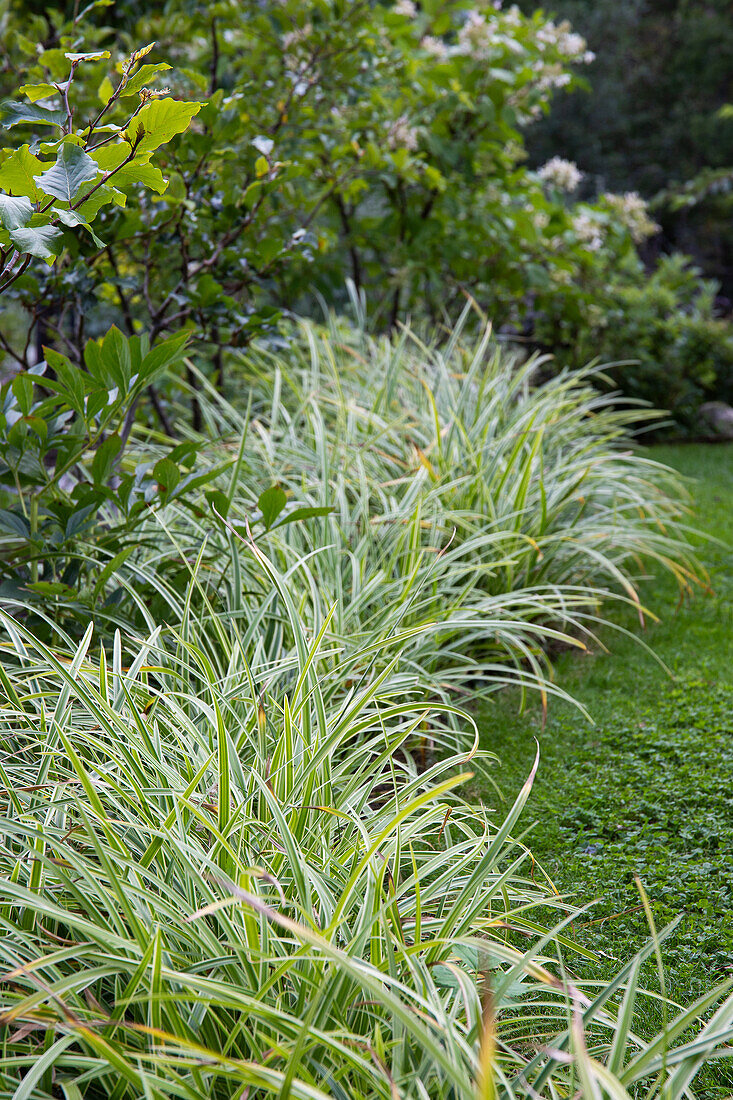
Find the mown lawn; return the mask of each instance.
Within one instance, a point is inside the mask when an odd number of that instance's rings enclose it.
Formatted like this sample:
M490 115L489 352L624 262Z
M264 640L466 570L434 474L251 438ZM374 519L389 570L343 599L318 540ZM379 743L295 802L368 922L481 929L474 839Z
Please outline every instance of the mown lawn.
M649 582L642 596L663 620L646 628L644 639L673 672L673 679L632 639L608 630L602 637L612 654L563 655L557 663L557 680L588 708L595 726L568 705L552 703L546 729L541 731L539 708L535 704L522 717L510 696L485 707L480 715L484 747L496 753L500 762L493 774L507 800L515 794L530 768L537 736L541 746L541 766L525 815L525 826L534 823L527 842L560 891L581 903L598 897L598 904L575 927L576 936L599 952L625 959L649 933L633 878L638 873L651 899L659 927L682 911L685 919L665 948L669 994L685 1002L733 972L733 516L733 446L686 445L657 447L651 455L694 479L695 525L726 544L699 541L699 555L710 573L712 592L678 606L675 583L665 578ZM488 804L499 805L497 794L487 785L482 795ZM730 1092L730 1068L718 1076L719 1085ZM633 620L621 613L617 619L633 629Z

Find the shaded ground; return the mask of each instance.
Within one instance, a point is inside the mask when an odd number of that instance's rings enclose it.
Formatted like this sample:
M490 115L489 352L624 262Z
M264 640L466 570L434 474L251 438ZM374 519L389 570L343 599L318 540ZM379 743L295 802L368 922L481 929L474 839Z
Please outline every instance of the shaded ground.
M670 995L687 1002L733 971L733 523L733 445L656 447L652 456L699 480L693 490L696 502L695 525L726 544L700 543L699 555L710 572L714 595L698 597L678 609L675 582L664 579L649 584L643 598L664 620L648 628L644 638L673 672L673 679L632 640L610 631L602 635L612 654L564 655L557 665L558 681L586 706L597 724L593 726L569 706L552 704L546 729L541 733L538 708L519 718L510 697L485 707L480 716L484 747L496 753L502 763L493 775L511 800L530 769L536 735L541 743L541 766L525 815L525 825L535 822L527 841L560 890L581 902L600 898L585 924L576 924L575 934L591 947L617 959L624 958L649 935L632 876L638 872L652 900L655 918L660 926L682 911L685 920L665 949ZM720 1087L729 1095L733 1072L730 1068L715 1073ZM486 803L499 805L497 796L488 786L483 793Z

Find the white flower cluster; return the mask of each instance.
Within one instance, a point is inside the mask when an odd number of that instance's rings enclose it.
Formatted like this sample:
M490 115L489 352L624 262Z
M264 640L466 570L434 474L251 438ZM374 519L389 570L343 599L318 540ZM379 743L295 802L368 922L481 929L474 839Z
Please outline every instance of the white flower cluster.
M284 63L294 87L294 94L299 97L305 96L309 88L308 72L312 67L312 52L308 45L308 40L313 33L313 25L309 22L300 27L284 34L282 40Z
M563 35L558 38L557 47L560 53L564 56L572 58L578 57L585 54L587 44L584 38L579 34L574 32L570 32Z
M417 9L413 0L397 0L394 9L395 13L408 18L414 18L417 14Z
M415 127L410 124L407 115L400 115L389 127L387 137L388 146L392 149L404 148L410 151L415 151L419 145L418 133Z
M568 193L575 191L583 176L574 163L558 156L554 156L538 170L538 176L546 183Z
M571 78L569 73L565 71L560 63L551 63L553 64L535 65L535 71L539 74L535 85L538 90L542 92L547 92L565 87L570 84Z
M561 268L556 268L550 271L550 281L557 286L568 286L572 285L572 278L571 274L568 270Z
M296 50L312 33L313 28L311 23L306 23L301 27L293 30L283 35L282 40L282 47L285 52Z
M509 98L509 102L516 110L517 121L520 126L525 126L530 124L542 116L543 110L541 103L535 102L528 102L530 97L527 90L522 94L517 94L513 95Z
M501 0L494 0L486 14L476 8L469 11L458 33L458 51L478 59L486 59L492 45L498 42L509 48L516 48L515 41L504 33L508 28L518 26L522 21L522 15L516 4L497 17L494 13L501 12ZM559 24L549 21L537 30L536 41L541 52L551 48L570 63L591 63L596 56L588 49L586 41L580 34L572 31L569 22L564 21ZM557 82L550 86L561 86L571 78L559 82L560 72L556 74L548 73L548 81L554 76Z
M486 58L489 54L496 29L495 22L488 19L476 9L468 11L465 21L458 32L458 46L459 52L470 56L476 59Z
M537 41L540 48L554 47L561 55L576 63L590 64L595 58L595 54L587 48L586 40L579 34L572 31L570 23L564 19L559 25L550 20L542 26L537 33Z
M586 250L591 251L599 251L603 244L603 234L602 229L598 222L589 214L580 212L572 220L572 224L575 234Z
M426 34L420 41L420 46L429 54L440 60L445 60L449 52L446 43L440 38Z
M659 230L659 226L649 217L646 202L637 192L628 192L622 195L606 193L603 197L622 223L628 230L633 240L638 243L653 235Z

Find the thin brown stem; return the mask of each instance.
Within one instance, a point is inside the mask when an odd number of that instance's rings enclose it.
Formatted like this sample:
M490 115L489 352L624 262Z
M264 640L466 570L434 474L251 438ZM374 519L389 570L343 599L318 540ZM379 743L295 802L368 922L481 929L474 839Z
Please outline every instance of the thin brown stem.
M104 174L101 180L85 195L78 201L70 206L70 209L76 210L89 200L89 198L113 176L133 160L135 155L137 146L143 138L141 137L134 143L128 156L115 168Z
M4 292L8 287L24 274L31 262L32 256L27 256L13 276L0 286L0 294Z
M352 271L352 278L357 291L361 288L362 278L360 258L353 239L350 217L340 193L334 192L333 198L341 223L347 248L349 253Z
M172 427L155 388L151 384L148 388L147 392L159 421L164 431L169 438L174 438Z
M69 89L74 76L77 63L72 60L68 79L63 87L62 95L64 106L66 113L66 134L69 135L73 133L73 112L69 102ZM61 91L59 85L55 86Z
M115 288L128 332L129 335L133 335L135 331L131 308L129 301L122 288L119 281L120 278L118 265L111 246L107 245L105 250L113 270L118 281L115 284Z
M2 332L0 330L0 347L5 353L16 361L24 371L27 369L27 358L18 354L11 346Z

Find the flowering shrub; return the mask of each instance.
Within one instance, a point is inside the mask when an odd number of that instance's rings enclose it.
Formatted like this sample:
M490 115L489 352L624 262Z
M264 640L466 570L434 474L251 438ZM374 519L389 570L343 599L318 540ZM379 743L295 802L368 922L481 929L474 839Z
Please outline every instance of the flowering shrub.
M649 216L645 202L637 192L628 192L621 195L607 193L602 197L606 203L617 216L621 224L625 225L635 243L639 244L658 231L659 227Z
M296 1L222 0L214 8L204 3L149 5L121 0L115 14L135 41L152 41L175 66L164 75L174 100L206 100L185 137L172 140L159 159L169 187L127 206L110 205L99 212L101 245L79 240L68 260L51 271L35 264L33 282L19 280L12 289L21 308L2 332L11 354L26 362L34 353L33 331L58 340L75 361L80 361L79 318L88 334L97 335L113 321L130 336L144 329L153 342L184 327L191 332L194 357L222 382L226 350L269 328L283 310L310 312L323 297L337 306L346 300L346 276L365 293L376 322L389 327L409 313L439 323L472 296L499 329L563 351L583 346L595 294L606 289L610 273L637 288L644 279L634 245L655 229L638 195L604 196L593 202L571 203L583 182L582 167L553 156L535 173L525 166L524 135L562 89L572 88L593 55L570 24L522 14L518 7L470 0L404 0L372 6L321 0L307 7ZM107 45L109 34L95 5L72 25L54 15L54 33L36 16L8 22L11 47L34 80L56 79L57 51L83 34L94 48ZM104 67L89 65L85 83L76 85L74 107L80 117L92 114L106 91ZM62 94L51 91L49 110Z
M161 166L170 183L166 191L133 206L100 211L104 248L81 245L65 266L29 289L18 285L17 296L32 320L52 327L64 309L93 328L113 319L131 334L141 325L154 339L176 328L191 327L205 352L245 341L271 321L274 309L311 306L313 288L339 299L347 273L387 322L417 308L436 318L474 291L499 321L510 319L547 276L530 262L544 225L549 233L553 201L523 167L522 127L548 110L553 92L574 83L573 67L591 59L583 40L568 27L492 4L475 7L466 0L369 6L323 0L306 8L293 0L272 5L224 0L213 11L205 4L149 6L123 1L115 10L136 40L152 41L175 67L164 74L174 99L207 99L186 139L172 143ZM57 51L82 33L94 48L107 44L108 33L94 9L91 23L65 23L59 14L53 36L39 16L10 21L9 43L31 77L57 79ZM105 85L104 66L91 65L73 91L78 116L92 113ZM62 94L51 89L49 107Z
M560 157L555 156L538 169L537 175L545 183L562 191L570 193L576 190L583 176L575 164Z

